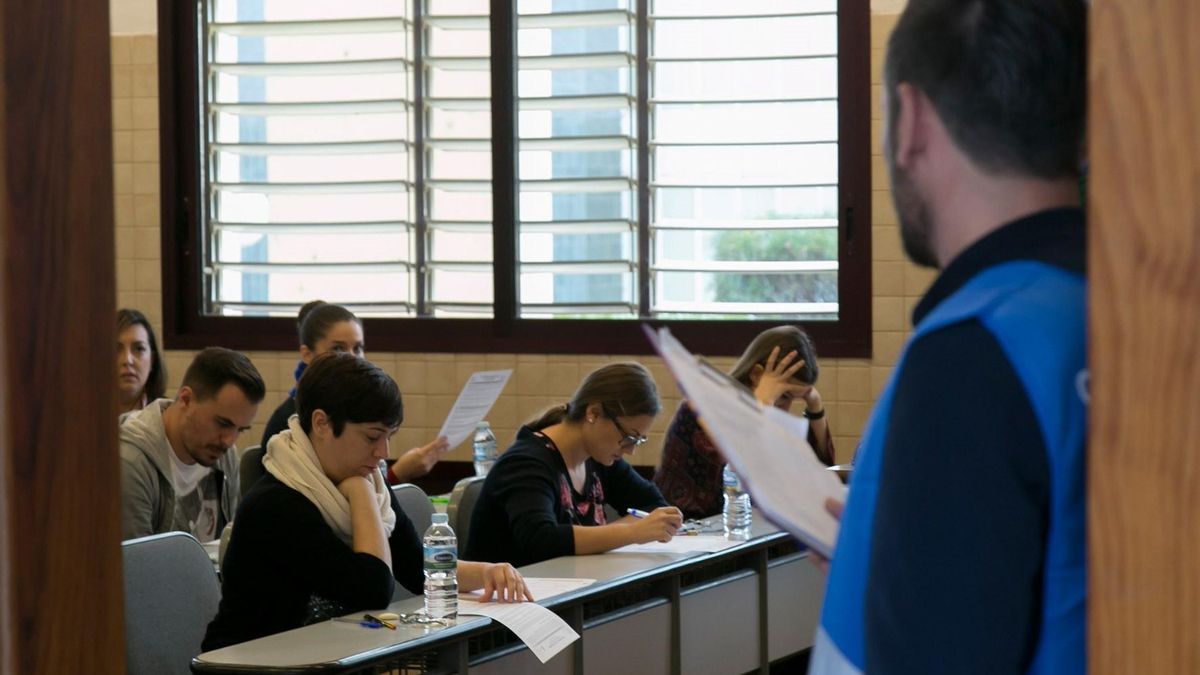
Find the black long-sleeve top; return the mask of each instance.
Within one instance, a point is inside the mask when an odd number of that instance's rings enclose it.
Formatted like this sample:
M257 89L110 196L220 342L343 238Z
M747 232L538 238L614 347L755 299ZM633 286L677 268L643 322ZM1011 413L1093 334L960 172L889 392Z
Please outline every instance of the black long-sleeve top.
M300 493L283 484L268 472L242 501L236 515L234 528L222 565L222 596L217 615L209 625L202 647L206 651L296 628L324 617L317 608L334 607L337 614L385 607L391 602L395 581L413 593L420 593L423 585L422 548L416 531L393 495L390 500L397 520L389 540L393 569L371 554L354 552L325 522L316 506Z
M575 553L573 525L603 525L607 522L603 507L607 503L620 512L635 508L649 511L667 504L654 484L641 477L627 462L620 460L607 467L590 459L586 460L586 477L582 494L573 488L564 459L549 439L527 427L522 427L513 445L499 458L488 474L473 513L465 559L493 562L507 562L519 566Z

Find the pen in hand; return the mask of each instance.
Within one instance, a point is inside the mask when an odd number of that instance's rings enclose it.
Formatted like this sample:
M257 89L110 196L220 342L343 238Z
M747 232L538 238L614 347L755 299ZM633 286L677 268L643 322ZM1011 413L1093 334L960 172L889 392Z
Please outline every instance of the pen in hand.
M635 508L627 509L627 515L639 519L647 518L650 514L647 512Z

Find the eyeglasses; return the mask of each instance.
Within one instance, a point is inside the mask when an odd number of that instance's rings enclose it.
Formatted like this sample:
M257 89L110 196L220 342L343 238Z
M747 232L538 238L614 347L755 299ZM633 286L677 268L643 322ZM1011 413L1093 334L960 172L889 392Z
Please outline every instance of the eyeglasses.
M639 446L647 442L648 437L639 433L636 435L631 433L620 424L615 416L610 418L616 428L623 436L619 443L619 447L634 447Z

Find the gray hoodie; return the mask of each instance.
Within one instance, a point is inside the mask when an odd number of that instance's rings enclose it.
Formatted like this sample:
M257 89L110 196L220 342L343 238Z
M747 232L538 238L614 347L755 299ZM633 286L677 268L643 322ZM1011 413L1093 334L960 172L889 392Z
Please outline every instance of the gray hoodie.
M173 401L164 397L149 404L143 409L120 417L119 449L120 453L122 489L122 537L128 539L175 530L190 532L188 521L177 516L176 498L171 480L170 448L163 421L163 412ZM218 494L220 506L216 531L218 537L225 524L233 520L238 498L238 454L236 448L231 448L217 461L212 472L202 480L197 488L207 495Z

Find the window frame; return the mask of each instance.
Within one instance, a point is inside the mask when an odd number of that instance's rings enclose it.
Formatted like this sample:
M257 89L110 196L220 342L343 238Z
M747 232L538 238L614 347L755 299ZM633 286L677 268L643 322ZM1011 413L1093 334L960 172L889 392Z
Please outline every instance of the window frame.
M516 0L491 0L491 35L494 317L490 319L432 318L365 318L371 351L388 352L653 354L640 325L666 326L693 351L713 355L737 355L758 332L783 320L548 319L518 318L517 233ZM203 197L198 62L202 4L158 0L162 307L164 346L174 349L197 349L216 344L243 350L290 351L297 347L295 320L289 317L226 317L201 315L206 290L203 278ZM800 322L825 357L870 358L872 351L872 221L869 9L866 2L838 0L838 147L839 171L838 320ZM649 259L649 150L647 139L648 106L639 105L638 182L638 295L643 311L650 306ZM644 74L648 55L647 32L641 25L637 37L638 70ZM635 0L639 25L647 21L649 0ZM648 99L648 77L638 77L639 101ZM417 274L418 293L424 293L423 275Z

